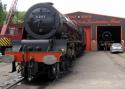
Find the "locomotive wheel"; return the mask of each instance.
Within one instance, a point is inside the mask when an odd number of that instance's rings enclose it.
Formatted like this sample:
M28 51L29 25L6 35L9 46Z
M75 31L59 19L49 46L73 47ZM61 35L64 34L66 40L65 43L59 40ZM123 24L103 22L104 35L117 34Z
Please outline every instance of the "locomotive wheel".
M27 67L27 81L30 82L33 80L33 74L34 62L32 60L28 62Z
M49 79L52 80L58 79L60 76L60 68L59 63L57 63L51 66L50 67L50 71L48 75Z
M60 71L63 72L67 70L66 61L66 57L64 56L61 57L60 67Z
M68 49L67 51L67 55L68 59L71 59L72 60L76 58L76 56L75 49Z
M34 78L33 75L34 62L35 61L30 60L32 61L27 62L25 66L24 65L24 70L22 70L22 73L27 82L32 82L33 78Z
M18 72L21 72L21 74L25 79L26 75L26 67L25 62L21 62L20 64L20 68L19 68Z

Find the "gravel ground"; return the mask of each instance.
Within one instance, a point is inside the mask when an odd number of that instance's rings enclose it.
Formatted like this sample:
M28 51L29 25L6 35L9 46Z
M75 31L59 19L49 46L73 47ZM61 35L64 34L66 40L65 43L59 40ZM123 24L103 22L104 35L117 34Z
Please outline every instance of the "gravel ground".
M11 73L10 74L11 70L11 65L10 61L9 61L5 59L1 59L0 57L1 62L0 60L0 89L4 86L6 86L13 82L13 78L14 80L17 76L18 77L19 74L17 72ZM3 58L3 57L2 56L2 58ZM4 58L5 58L5 57L4 56Z
M81 58L76 62L72 72L73 73L69 75L63 79L58 81L59 82L54 83L49 86L46 87L46 89L125 89L125 85L124 87L125 81L125 70L123 66L124 65L125 67L125 59L124 59L117 54L112 54L108 52L92 52L87 54Z
M125 89L125 54L112 54L108 52L89 52L91 53L86 53L85 55L78 59L74 62L74 65L69 74L68 74L61 79L58 80L47 84L45 85L44 83L32 84L21 84L20 86L16 86L11 89Z

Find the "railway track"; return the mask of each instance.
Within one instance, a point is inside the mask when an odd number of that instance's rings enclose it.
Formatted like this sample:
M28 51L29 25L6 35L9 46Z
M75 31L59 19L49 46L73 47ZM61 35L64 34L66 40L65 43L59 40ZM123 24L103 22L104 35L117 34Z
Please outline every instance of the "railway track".
M19 81L16 82L10 86L5 88L1 88L4 89L52 89L51 86L51 85L55 85L56 84L69 74L70 74L70 70L68 71L63 74L61 74L59 78L52 81L49 80L44 77L40 76L39 77L34 79L31 83L29 83L23 79ZM18 86L18 83L22 83L20 84Z
M18 85L19 82L10 87L6 88L7 89L51 89L51 85L53 84L57 84L55 83L58 82L58 79L53 81L44 80L40 79L36 80L34 82L28 83L24 81L20 81L21 83L22 84ZM5 88L4 87L4 89L5 89Z
M24 78L20 76L19 76L15 78L5 82L3 86L0 86L0 89L9 89L16 85L24 80Z

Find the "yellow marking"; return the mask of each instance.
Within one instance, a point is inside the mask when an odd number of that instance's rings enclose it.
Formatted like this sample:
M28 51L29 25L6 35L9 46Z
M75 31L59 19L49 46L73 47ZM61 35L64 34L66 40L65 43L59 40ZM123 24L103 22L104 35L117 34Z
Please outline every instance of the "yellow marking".
M2 40L2 43L3 41L4 45L7 45L7 43L4 37Z
M11 42L6 38L4 38L5 40L4 41L8 44Z
M0 42L1 47L2 46L4 46L4 44L2 40Z
M12 42L11 39L7 38L7 40L10 46L11 44L12 46Z
M3 46L3 44L0 38L0 46Z
M11 39L4 37L5 38L0 38L0 46L11 46L12 42Z
M12 42L10 38L8 38L6 39L10 42Z
M6 43L5 39L3 39L4 45L5 47L7 45L7 41Z
M2 46L5 46L5 43L3 38L1 38L1 42Z

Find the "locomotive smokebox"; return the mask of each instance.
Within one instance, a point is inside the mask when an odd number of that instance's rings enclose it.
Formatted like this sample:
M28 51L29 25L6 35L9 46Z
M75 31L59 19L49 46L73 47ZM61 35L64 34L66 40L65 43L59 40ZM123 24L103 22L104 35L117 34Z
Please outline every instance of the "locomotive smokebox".
M63 24L60 22L62 22L60 18L60 14L52 5L54 4L50 3L41 3L37 4L31 7L27 12L24 19L25 29L28 34L34 38L39 39L45 39L49 38L55 34L59 29L61 24Z

